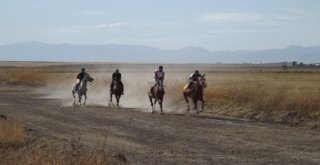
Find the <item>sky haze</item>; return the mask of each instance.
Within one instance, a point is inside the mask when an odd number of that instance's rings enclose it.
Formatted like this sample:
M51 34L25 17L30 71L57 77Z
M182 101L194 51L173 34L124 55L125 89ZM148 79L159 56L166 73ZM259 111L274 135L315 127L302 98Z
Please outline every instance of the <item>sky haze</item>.
M90 1L80 0L31 0L25 1L7 0L0 3L0 19L2 23L0 27L0 45L30 41L38 41L52 43L97 44L109 44L144 45L166 50L178 49L188 46L203 47L211 51L228 50L255 50L275 48L284 48L291 45L310 46L320 45L320 0L310 0L306 1L298 0L228 0L224 1L212 0L165 0L161 1L147 0L94 0Z

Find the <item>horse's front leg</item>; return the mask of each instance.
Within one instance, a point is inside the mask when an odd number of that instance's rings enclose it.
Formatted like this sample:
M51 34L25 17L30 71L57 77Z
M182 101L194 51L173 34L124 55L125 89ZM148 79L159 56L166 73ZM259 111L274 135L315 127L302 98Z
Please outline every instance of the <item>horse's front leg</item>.
M202 105L200 111L201 112L203 112L205 103L203 99L201 99Z
M157 101L157 99L155 99L153 105L153 112L155 112Z
M112 95L113 95L111 91L110 92L110 100L108 101L112 102Z
M189 102L187 97L188 97L186 92L183 93L183 94L187 104L187 111L191 110L190 109Z
M119 102L121 95L117 96L116 97L118 110L120 108L119 103Z
M87 105L86 104L87 96L88 95L84 94L84 99L83 106Z
M78 94L78 100L80 107L82 104L81 102L82 96L81 94Z
M148 92L148 94L149 98L152 109L151 108L151 113L153 113L153 102L152 98Z
M72 90L73 100L73 107L75 104L75 92L76 91Z
M197 110L197 113L199 113L197 107L197 101L199 100L195 99L191 99L193 100L194 107L193 110Z
M159 103L162 116L164 114L162 106L163 100L159 100Z

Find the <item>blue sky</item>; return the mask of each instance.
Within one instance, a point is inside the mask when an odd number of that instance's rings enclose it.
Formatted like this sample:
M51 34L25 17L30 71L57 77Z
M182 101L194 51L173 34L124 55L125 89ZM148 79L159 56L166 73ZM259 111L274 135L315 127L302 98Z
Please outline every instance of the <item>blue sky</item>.
M312 46L320 45L320 0L314 0L189 0L116 0L112 1L104 0L5 0L0 2L0 41L0 45L29 41L38 41L54 43L99 44L125 44L144 45L169 50L182 48L186 46L203 47L212 51L223 50L253 50L275 48L283 48L290 45Z

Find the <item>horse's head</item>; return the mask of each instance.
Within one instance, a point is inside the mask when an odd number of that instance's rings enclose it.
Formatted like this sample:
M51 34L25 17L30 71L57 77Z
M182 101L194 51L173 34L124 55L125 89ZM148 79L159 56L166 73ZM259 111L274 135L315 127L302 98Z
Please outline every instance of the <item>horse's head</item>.
M164 87L163 85L163 81L159 80L157 82L159 90L162 91Z
M204 88L208 87L207 86L206 81L205 74L204 74L198 77L198 83Z
M85 74L84 78L83 79L84 81L88 81L91 82L95 80L89 75L89 74Z

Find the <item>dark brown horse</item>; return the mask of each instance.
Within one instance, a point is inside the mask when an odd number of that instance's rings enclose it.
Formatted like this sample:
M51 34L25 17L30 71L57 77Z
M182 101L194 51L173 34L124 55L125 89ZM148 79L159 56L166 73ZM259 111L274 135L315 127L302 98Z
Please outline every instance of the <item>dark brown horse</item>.
M119 103L121 96L123 92L123 87L118 80L114 80L113 79L114 83L113 89L110 90L110 103L112 102L112 96L115 95L117 106L117 108L120 108ZM110 104L108 105L110 106Z
M204 106L203 91L205 87L206 89L206 82L205 75L201 75L203 76L198 77L198 80L193 82L193 84L188 92L186 88L188 86L186 85L183 92L183 94L185 99L187 103L187 110L189 111L190 109L188 97L190 97L191 98L194 105L194 106L193 110L197 110L197 114L199 114L199 111L197 107L197 102L200 101L202 102L202 105L200 111L201 113L203 110Z
M149 99L151 104L152 109L152 113L156 112L155 111L155 106L157 102L159 102L161 113L162 114L164 114L162 106L164 94L165 92L164 93L163 81L158 81L151 91L148 92ZM153 101L154 98L154 103Z

